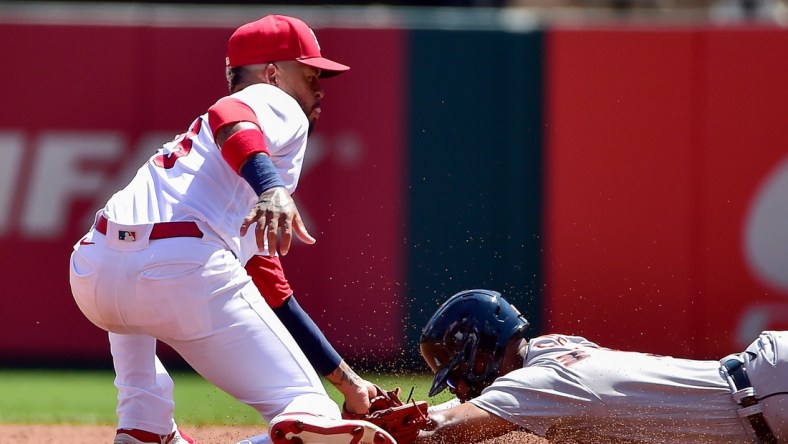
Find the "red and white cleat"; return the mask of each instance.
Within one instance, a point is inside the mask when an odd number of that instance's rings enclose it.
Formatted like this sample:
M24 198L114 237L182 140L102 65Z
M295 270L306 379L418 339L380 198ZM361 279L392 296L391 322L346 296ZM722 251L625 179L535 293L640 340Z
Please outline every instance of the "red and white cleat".
M178 427L174 433L173 439L169 444L198 444L194 439L187 435Z
M388 432L369 422L360 420L352 420L334 419L308 414L281 414L270 423L269 436L274 444L396 444L396 442Z
M197 444L192 438L185 434L178 428L176 431L168 435L159 435L149 432L137 429L117 429L113 444Z

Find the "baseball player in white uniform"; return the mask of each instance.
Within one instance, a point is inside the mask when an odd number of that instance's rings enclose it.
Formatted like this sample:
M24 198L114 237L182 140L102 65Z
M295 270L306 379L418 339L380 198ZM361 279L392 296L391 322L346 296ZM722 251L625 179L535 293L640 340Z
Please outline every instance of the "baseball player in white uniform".
M302 21L293 17L272 15L239 27L228 41L228 76L233 94L221 99L190 125L187 131L158 150L125 188L116 193L96 215L94 227L75 245L70 264L70 280L75 301L88 319L110 333L111 349L119 380L118 430L114 444L173 443L192 442L178 431L173 418L172 381L155 355L156 339L167 343L206 379L239 400L255 408L270 425L270 440L275 443L298 442L342 443L359 442L393 443L389 434L368 422L341 420L339 407L328 397L315 370L296 341L269 305L285 306L291 316L309 320L298 305L286 304L285 293L267 294L268 304L252 278L264 281L281 269L275 254L288 252L294 234L307 244L316 242L306 230L291 195L298 181L309 132L319 116L323 94L319 79L345 72L349 67L322 57L314 32ZM129 371L142 361L142 372ZM312 354L329 355L324 349Z
M524 333L528 325L524 317L497 292L486 290L470 290L453 295L435 313L423 330L420 345L422 355L435 374L430 397L448 387L460 402L450 402L431 408L429 415L435 427L420 433L417 443L475 442L517 430L525 430L557 442L596 443L788 443L788 332L765 331L744 352L731 355L719 361L691 360L604 348L581 337L553 334L525 340Z

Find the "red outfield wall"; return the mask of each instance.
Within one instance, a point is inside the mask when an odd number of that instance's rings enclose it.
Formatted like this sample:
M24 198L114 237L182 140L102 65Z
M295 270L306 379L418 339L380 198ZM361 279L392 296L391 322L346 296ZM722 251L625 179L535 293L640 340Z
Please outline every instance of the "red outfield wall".
M72 246L91 225L92 216L160 144L185 131L192 120L226 92L224 76L225 43L236 25L208 28L137 26L4 25L0 25L0 98L0 268L4 269L0 305L3 327L0 336L0 363L101 361L110 356L105 335L82 317L71 297L68 282L68 258ZM402 336L402 226L397 214L402 214L403 122L403 40L401 31L316 29L325 55L352 66L351 72L325 82L324 114L311 141L301 182L295 195L311 233L319 240L315 246L297 245L282 261L299 300L338 348L345 353L372 353L383 358L397 353ZM385 59L369 58L370 53L386 53Z
M713 359L742 348L762 329L788 329L788 100L788 30L756 28L626 28L611 28L549 30L546 41L545 256L546 319L549 330L580 333L607 346Z
M788 138L788 58L788 32L773 29L613 28L546 30L543 284L547 330L582 334L607 346L711 358L740 348L762 328L788 328L788 169L785 142ZM106 336L83 318L71 300L66 262L72 245L88 229L93 213L161 143L169 140L225 92L223 64L225 42L234 27L36 25L0 24L0 98L0 266L4 270L0 285L0 365L25 362L70 363L108 359ZM405 282L405 223L424 214L410 215L406 201L408 106L408 62L406 30L315 29L327 56L352 65L352 72L325 82L324 114L310 144L303 179L296 195L317 245L298 245L282 260L299 299L342 353L389 358L400 356L406 328L408 288L445 282ZM447 103L462 103L464 88L446 88ZM510 86L515 94L528 87L515 75ZM469 207L486 205L469 195ZM417 122L422 129L435 122Z

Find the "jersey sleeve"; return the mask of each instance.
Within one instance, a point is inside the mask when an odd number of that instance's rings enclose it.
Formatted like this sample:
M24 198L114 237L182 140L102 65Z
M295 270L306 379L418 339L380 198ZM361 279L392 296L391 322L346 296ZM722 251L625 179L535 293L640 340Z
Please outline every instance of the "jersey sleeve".
M269 154L287 189L290 193L294 192L300 177L306 148L309 125L308 119L298 103L290 96L278 88L267 84L254 84L230 96L230 97L243 103L253 112L264 135Z
M497 379L493 384L485 389L480 396L468 401L480 408L543 437L551 427L559 421L565 423L581 416L596 408L601 401L587 388L580 383L571 373L555 367L538 365L516 370Z
M249 122L253 123L259 127L260 125L256 114L248 105L234 97L224 97L211 106L208 111L208 120L214 140L219 130L226 126L241 122Z

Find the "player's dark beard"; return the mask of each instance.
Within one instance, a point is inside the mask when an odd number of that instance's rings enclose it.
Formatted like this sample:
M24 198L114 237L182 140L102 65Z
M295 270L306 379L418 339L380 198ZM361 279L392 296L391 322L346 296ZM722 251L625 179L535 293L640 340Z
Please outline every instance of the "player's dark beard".
M304 112L308 120L308 137L313 131L317 121L317 119L312 119L310 116L312 115L312 111L316 108L320 106L319 102L315 104L312 108L307 111L307 107L303 101L299 99L296 99L299 104Z
M309 119L309 113L307 116L309 121L308 132L308 136L311 135L311 134L315 127L317 123L318 118L313 119ZM312 108L316 108L320 106L319 102Z

